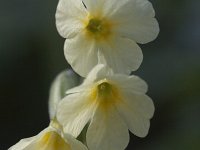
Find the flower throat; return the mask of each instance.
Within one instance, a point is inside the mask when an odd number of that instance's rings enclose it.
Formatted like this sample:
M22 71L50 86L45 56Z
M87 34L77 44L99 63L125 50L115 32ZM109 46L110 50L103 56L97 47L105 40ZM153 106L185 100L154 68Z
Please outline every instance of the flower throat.
M89 18L87 22L86 29L89 36L98 40L101 39L105 39L105 38L107 39L111 34L111 25L108 21L104 19L94 18Z

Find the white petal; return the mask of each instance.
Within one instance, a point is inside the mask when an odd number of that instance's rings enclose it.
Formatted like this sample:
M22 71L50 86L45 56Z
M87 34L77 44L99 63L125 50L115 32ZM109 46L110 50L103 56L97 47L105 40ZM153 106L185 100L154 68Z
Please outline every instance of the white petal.
M42 131L37 135L32 137L23 139L21 140L16 144L8 149L9 150L34 150L36 141L45 133L48 131L50 131L53 129L50 127L48 127Z
M119 116L114 108L109 109L107 112L104 112L99 108L96 112L90 124L86 135L88 148L92 150L120 150L125 149L128 144L129 140L129 135L127 127L120 118L120 116Z
M141 137L145 137L148 133L149 127L150 127L150 123L149 119L153 116L154 110L154 106L152 101L148 96L144 95L129 94L128 96L127 94L123 102L118 105L117 106L119 112L121 116L126 123L130 131L137 136Z
M113 18L123 17L128 14L131 15L143 17L141 16L154 17L155 17L155 12L151 3L147 0L126 0L122 1L114 0L109 0L111 1L106 1L104 2L108 4L104 4L104 12L107 12L106 15ZM97 0L100 1L102 0Z
M121 35L121 36L130 38L138 43L144 44L154 40L157 36L159 32L159 26L157 20L154 18L155 14L152 4L149 1L145 0L130 0L127 2L122 2L123 4L113 9L112 14L110 14L110 18L118 24L114 30Z
M96 13L102 10L102 9L105 5L104 6L105 0L83 0L84 4L85 4L87 9L92 15L96 15Z
M118 15L119 14L126 14L134 12L140 13L138 14L142 15L147 15L153 17L155 16L155 13L152 6L150 2L146 0L125 0L121 1L117 0L83 0L89 12L93 14L99 12L103 13L103 17L107 16L111 17L112 15L113 17Z
M57 29L61 36L66 37L64 38L69 38L74 36L81 31L81 30L84 26L82 22L83 19L87 16L87 12L81 0L60 0L57 7L56 16L56 23Z
M67 90L77 85L79 81L78 76L71 70L66 70L68 71L64 71L57 75L57 76L54 80L52 84L50 89L49 100L49 109L50 119L53 119L55 117L57 105L58 103L66 94L65 95L66 90Z
M121 23L115 30L119 35L125 37L130 38L138 43L144 44L154 40L158 35L159 31L159 26L157 20L154 18L149 18L145 17L141 18L133 18L133 20L131 15L130 14L128 18L128 16L125 18L129 21L121 21Z
M92 83L96 80L97 80L98 77L97 76L98 72L104 68L105 68L105 65L101 64L99 64L95 66L89 73L85 81L84 80L84 84L91 83Z
M119 74L115 75L111 77L110 77L117 85L118 87L119 85L120 89L127 93L129 92L132 93L141 93L143 94L147 92L148 88L148 86L146 82L139 77L134 75L129 76L125 75L117 75Z
M115 75L110 79L112 79L114 83L118 86L123 96L122 96L125 101L129 106L133 108L133 110L137 110L142 115L148 119L152 118L152 117L154 113L154 106L153 102L150 97L148 97L145 93L147 92L148 88L148 86L145 81L140 78L140 77L132 75L131 76L119 75Z
M155 16L155 12L151 3L147 0L125 0L121 1L117 0L83 0L89 12L93 13L101 11L99 12L103 13L104 18L105 16L110 17L117 18L116 16L124 15L127 14L143 16L153 17Z
M137 70L141 64L142 60L143 60L143 56L142 52L140 48L134 41L124 38L116 38L113 42L113 43L109 45L107 44L102 44L101 47L101 51L100 49L99 53L102 53L101 57L104 57L105 63L105 65L107 65L111 68L112 68L115 73L128 74L130 74L132 70L133 71Z
M99 64L95 66L90 72L84 82L84 84L94 83L95 82L104 78L106 78L106 76L112 75L114 74L112 69L107 66L103 64Z
M66 91L66 94L70 94L77 93L85 92L89 90L90 85L85 85L81 84L80 86L77 86Z
M76 93L67 96L59 103L57 111L57 117L58 121L62 124L65 133L68 133L76 137L78 136L93 114L93 105L89 105L87 101L88 100L86 94Z
M35 141L35 135L34 137L26 138L21 140L16 144L9 148L8 150L20 150L27 149L25 148L33 142L34 139Z
M86 146L79 141L75 139L75 138L68 134L67 135L66 133L65 138L69 144L71 148L70 150L87 150Z
M80 34L70 39L66 39L65 43L64 50L65 57L74 70L80 75L84 77L92 70L92 68L98 64L98 59L97 61L98 55L97 57L98 52L95 41L91 39L86 38L84 34L85 33L80 33Z

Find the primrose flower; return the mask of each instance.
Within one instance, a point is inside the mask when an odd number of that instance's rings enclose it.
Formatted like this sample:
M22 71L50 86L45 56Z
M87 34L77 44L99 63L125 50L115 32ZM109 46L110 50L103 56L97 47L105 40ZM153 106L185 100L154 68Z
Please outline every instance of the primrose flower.
M87 150L87 148L80 142L75 139L75 138L68 134L64 135L64 138L61 134L60 130L56 127L59 126L59 125L52 122L49 127L48 127L41 132L37 135L32 137L20 140L18 143L8 149L9 150Z
M69 133L77 137L85 126L88 123L88 127L86 135L86 139L89 150L123 150L128 145L129 139L129 134L128 129L137 136L141 137L145 137L148 132L150 124L150 118L152 118L154 111L154 105L151 99L145 94L147 91L147 84L143 80L138 77L134 75L130 76L119 74L114 74L112 70L108 68L103 65L97 65L88 75L84 82L79 86L71 89L67 91L68 95L60 101L58 105L57 112L57 117L58 121L62 124L64 132Z
M105 64L112 68L114 72L126 74L130 74L130 72L138 69L142 61L143 57L140 47L136 43L144 44L153 40L158 36L159 28L156 18L155 20L155 13L151 3L147 0L76 0L60 0L58 4L56 15L56 25L59 33L66 39L64 47L64 53L67 60L74 70L79 74L84 77L90 72L93 67L100 63Z

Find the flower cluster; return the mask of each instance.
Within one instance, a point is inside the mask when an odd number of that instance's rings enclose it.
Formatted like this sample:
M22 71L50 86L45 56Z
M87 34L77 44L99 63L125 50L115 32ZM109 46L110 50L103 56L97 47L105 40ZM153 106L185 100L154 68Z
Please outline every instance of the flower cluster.
M74 78L73 71L62 72L54 81L50 92L49 109L51 121L49 126L36 136L22 140L8 150L98 150L124 150L127 146L129 142L129 131L139 137L145 137L148 133L150 125L150 120L154 113L154 105L150 97L146 95L147 90L147 86L146 82L137 76L131 75L131 72L137 70L142 62L143 56L141 49L138 44L144 44L154 40L157 36L159 32L159 27L152 4L147 0L66 0L59 0L56 15L56 23L57 29L61 36L65 38L64 50L65 58L75 72L84 78L84 80L81 85L77 86L78 82L78 77Z

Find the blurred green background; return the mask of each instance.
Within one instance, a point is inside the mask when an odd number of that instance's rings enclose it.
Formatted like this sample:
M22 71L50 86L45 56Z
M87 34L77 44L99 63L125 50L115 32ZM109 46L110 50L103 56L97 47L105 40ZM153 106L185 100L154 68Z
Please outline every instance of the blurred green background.
M200 50L200 0L151 0L156 11L156 17L159 22L161 30L158 38L154 41L146 45L142 45L144 56L144 60L139 70L135 73L145 79L149 85L149 90L148 94L154 101L156 109L154 117L151 122L150 134L146 138L140 139L131 134L131 140L127 150L200 150ZM4 150L14 144L22 138L29 137L35 135L47 126L49 122L47 104L50 85L55 76L64 69L69 68L63 54L63 49L64 39L60 37L56 30L54 17L58 0L14 0L10 1L4 0L0 0L0 150Z

